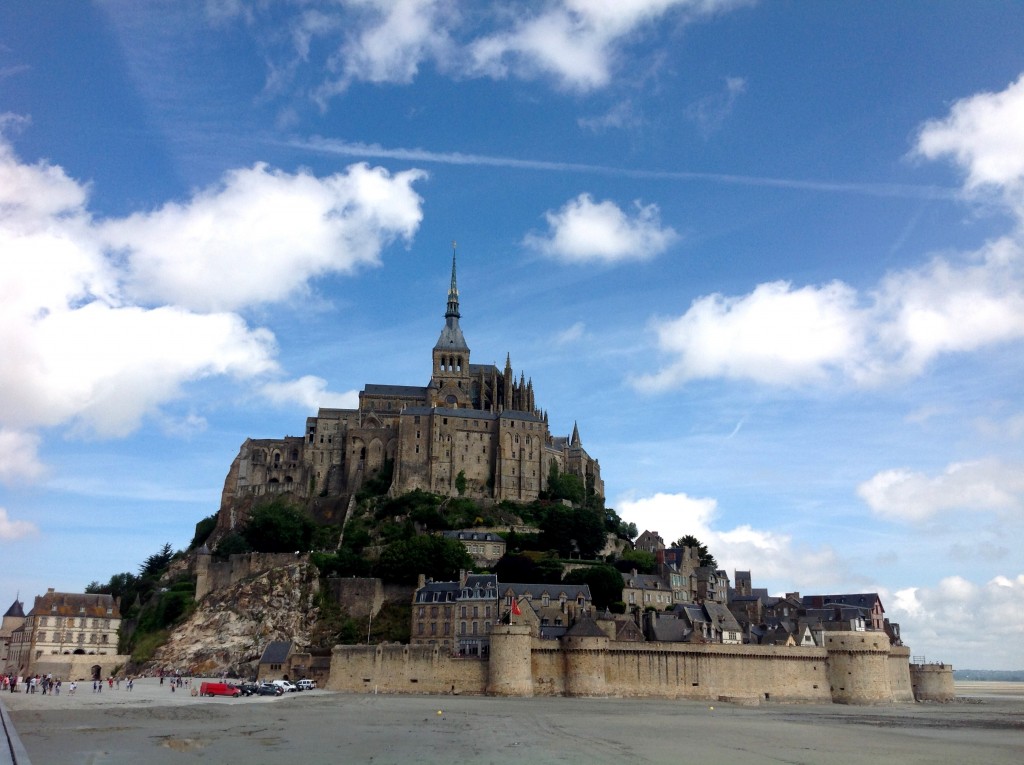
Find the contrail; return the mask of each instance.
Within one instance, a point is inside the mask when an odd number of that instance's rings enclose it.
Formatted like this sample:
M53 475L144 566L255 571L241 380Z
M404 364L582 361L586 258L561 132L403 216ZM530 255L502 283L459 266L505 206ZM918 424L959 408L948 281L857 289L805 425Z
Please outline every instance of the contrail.
M825 192L849 193L885 197L896 197L943 200L961 199L960 190L946 187L879 183L851 183L751 176L734 174L676 171L664 171L624 168L590 164L526 159L455 152L437 152L424 149L388 148L380 145L324 138L315 136L308 139L296 139L286 142L288 146L321 153L360 158L383 158L452 165L504 167L551 172L573 172L656 180L704 181L727 184Z

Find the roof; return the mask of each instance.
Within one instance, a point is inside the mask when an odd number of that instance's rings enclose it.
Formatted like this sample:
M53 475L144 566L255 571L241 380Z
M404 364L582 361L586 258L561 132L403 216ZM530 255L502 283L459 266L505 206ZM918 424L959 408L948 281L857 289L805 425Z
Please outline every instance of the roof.
M286 663L292 645L290 641L271 641L266 646L260 660L260 664L282 664Z
M2 617L6 618L9 617L21 618L25 617L23 606L23 603L16 598L12 604Z
M422 398L426 397L427 388L420 386L386 385L378 384L366 384L363 389L363 393L373 395L402 396Z
M28 616L79 616L120 619L121 615L116 600L109 594L58 593L51 589L44 595L35 597L34 605Z
M671 589L658 575L636 574L623 574L624 587L628 588L648 590L659 590L666 591Z
M595 637L608 638L607 634L599 627L593 619L586 615L583 615L578 618L575 624L566 631L565 635L569 637Z
M705 610L712 622L718 625L721 629L731 631L740 631L740 626L733 615L726 606L716 602L706 601L703 605Z
M855 606L871 609L876 601L882 606L878 592L870 593L836 594L802 596L801 600L804 606L815 608L820 608L835 604ZM880 609L884 612L884 606Z
M691 631L685 620L677 618L662 616L655 618L651 618L649 622L649 626L652 640L660 642L684 642Z
M576 601L581 594L588 602L592 600L589 584L567 584L563 583L555 584L501 583L500 589L503 594L508 593L510 589L517 599L529 595L531 599L542 599L546 593L551 600L560 600L563 594L567 600Z

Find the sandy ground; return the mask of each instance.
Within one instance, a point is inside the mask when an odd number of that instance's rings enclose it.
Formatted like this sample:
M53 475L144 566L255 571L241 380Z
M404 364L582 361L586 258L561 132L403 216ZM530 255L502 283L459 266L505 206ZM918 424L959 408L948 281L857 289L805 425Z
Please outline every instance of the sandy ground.
M3 694L3 700L34 765L130 763L136 765L192 763L409 763L693 763L726 762L732 765L783 763L951 763L1020 764L1024 759L1024 698L1019 689L958 703L856 707L836 705L771 705L751 707L683 701L598 699L395 696L351 695L317 691L289 694L283 697L198 698L143 679L133 692L106 689L97 696L87 684L75 697Z

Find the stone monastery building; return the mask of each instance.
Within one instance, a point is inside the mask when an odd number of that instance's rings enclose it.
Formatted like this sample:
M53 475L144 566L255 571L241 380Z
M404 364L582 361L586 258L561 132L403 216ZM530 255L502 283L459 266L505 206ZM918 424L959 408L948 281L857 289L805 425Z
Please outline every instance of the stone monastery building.
M461 328L454 252L444 325L433 349L430 381L424 386L367 384L359 395L359 409L320 408L316 416L307 418L305 435L280 439L247 439L229 470L222 499L222 511L236 505L235 499L286 492L303 498L351 496L367 479L386 469L394 470L390 492L395 495L417 489L456 497L460 473L465 481L464 496L487 500L533 501L545 489L552 464L562 473L577 474L594 493L604 496L599 464L584 450L576 426L569 438L550 434L547 413L538 407L532 382L521 371L517 382L508 354L504 368L471 363L471 352ZM222 512L221 523L231 528L240 520Z

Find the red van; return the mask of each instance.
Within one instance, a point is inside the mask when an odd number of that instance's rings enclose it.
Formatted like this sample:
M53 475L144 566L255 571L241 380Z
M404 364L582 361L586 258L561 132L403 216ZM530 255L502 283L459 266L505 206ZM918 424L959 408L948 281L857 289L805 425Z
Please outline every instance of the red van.
M239 688L230 684L218 682L202 682L200 687L199 696L223 696L238 697L241 692Z

